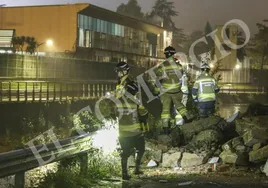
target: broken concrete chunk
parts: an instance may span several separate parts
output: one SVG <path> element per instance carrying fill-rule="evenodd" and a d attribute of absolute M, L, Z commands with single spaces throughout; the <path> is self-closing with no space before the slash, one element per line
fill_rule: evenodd
<path fill-rule="evenodd" d="M 222 150 L 227 151 L 231 151 L 232 149 L 232 140 L 229 140 L 229 141 L 222 145 Z"/>
<path fill-rule="evenodd" d="M 250 162 L 254 162 L 255 163 L 264 161 L 268 159 L 268 145 L 266 146 L 265 146 L 255 151 L 251 151 L 249 154 L 249 160 Z"/>
<path fill-rule="evenodd" d="M 256 124 L 256 122 L 252 122 L 251 119 L 247 118 L 242 118 L 244 119 L 237 119 L 235 122 L 235 128 L 236 132 L 240 135 L 242 135 L 246 132 L 252 129 Z"/>
<path fill-rule="evenodd" d="M 220 157 L 224 163 L 230 164 L 243 165 L 247 165 L 248 163 L 248 154 L 246 153 L 237 153 L 229 151 L 223 151 L 220 155 Z"/>
<path fill-rule="evenodd" d="M 265 166 L 264 164 L 263 173 L 265 173 L 267 177 L 268 175 L 268 161 L 267 159 Z"/>
<path fill-rule="evenodd" d="M 160 142 L 160 143 L 168 146 L 171 145 L 172 141 L 172 138 L 170 136 L 166 135 L 159 135 L 158 138 L 158 142 Z"/>
<path fill-rule="evenodd" d="M 260 141 L 263 140 L 267 140 L 268 138 L 268 136 L 267 129 L 255 128 L 251 130 L 250 130 L 245 133 L 244 133 L 243 137 L 244 143 L 245 145 L 251 147 L 255 144 L 256 144 Z"/>
<path fill-rule="evenodd" d="M 181 162 L 181 167 L 189 167 L 196 166 L 206 163 L 205 158 L 206 158 L 205 156 L 201 156 L 196 154 L 188 153 L 183 153 L 183 156 Z"/>
<path fill-rule="evenodd" d="M 247 150 L 246 146 L 242 145 L 237 145 L 235 148 L 236 152 L 241 153 L 243 153 L 247 151 Z"/>
<path fill-rule="evenodd" d="M 181 157 L 181 152 L 175 152 L 177 153 L 168 154 L 170 153 L 165 153 L 163 154 L 162 167 L 166 167 L 169 168 L 169 167 L 173 168 L 178 166 L 178 162 Z"/>
<path fill-rule="evenodd" d="M 259 142 L 253 145 L 253 151 L 255 151 L 261 148 L 262 144 L 263 143 Z"/>
<path fill-rule="evenodd" d="M 235 148 L 236 148 L 236 146 L 240 145 L 244 145 L 243 140 L 241 137 L 235 137 L 237 138 L 233 138 L 232 141 L 232 147 Z"/>

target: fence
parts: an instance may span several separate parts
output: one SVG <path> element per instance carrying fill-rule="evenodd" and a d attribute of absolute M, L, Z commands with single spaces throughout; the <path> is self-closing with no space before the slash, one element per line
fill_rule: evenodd
<path fill-rule="evenodd" d="M 60 149 L 53 143 L 46 144 L 42 144 L 37 146 L 31 146 L 35 148 L 26 148 L 0 154 L 0 178 L 15 174 L 15 188 L 23 188 L 24 184 L 25 172 L 43 165 L 45 164 L 39 163 L 40 158 L 45 161 L 49 160 L 49 163 L 45 163 L 48 164 L 54 162 L 77 155 L 80 155 L 80 161 L 81 159 L 80 167 L 80 171 L 83 172 L 86 170 L 88 161 L 87 152 L 91 147 L 90 141 L 90 137 L 89 133 L 84 135 L 78 136 L 58 141 L 61 147 Z M 40 152 L 37 159 L 33 152 L 35 149 Z"/>
<path fill-rule="evenodd" d="M 34 101 L 32 102 L 39 101 L 65 101 L 70 99 L 74 100 L 85 99 L 92 99 L 99 98 L 105 95 L 105 92 L 115 90 L 115 81 L 97 81 L 88 83 L 78 82 L 55 82 L 33 81 L 0 81 L 0 102 L 19 102 Z"/>
<path fill-rule="evenodd" d="M 116 75 L 114 69 L 116 63 L 108 62 L 94 62 L 83 59 L 78 59 L 70 57 L 61 57 L 39 56 L 24 55 L 12 54 L 0 54 L 0 78 L 15 79 L 24 79 L 47 80 L 51 79 L 56 80 L 78 80 L 82 81 L 93 80 L 112 80 L 116 79 Z M 132 71 L 133 77 L 145 71 L 143 68 L 132 67 Z"/>
<path fill-rule="evenodd" d="M 224 87 L 220 89 L 220 93 L 237 94 L 243 94 L 241 93 L 250 94 L 268 94 L 268 88 L 263 86 L 259 87 L 251 88 L 247 88 L 246 86 L 241 88 L 225 87 Z"/>

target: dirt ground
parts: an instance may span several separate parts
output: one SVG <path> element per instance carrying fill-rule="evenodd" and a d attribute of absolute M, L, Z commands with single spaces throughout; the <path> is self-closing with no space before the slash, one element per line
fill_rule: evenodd
<path fill-rule="evenodd" d="M 218 187 L 227 188 L 225 187 L 232 188 L 268 188 L 268 178 L 263 174 L 257 174 L 254 172 L 248 172 L 240 171 L 236 173 L 232 171 L 228 171 L 223 173 L 215 172 L 208 173 L 204 174 L 192 174 L 186 173 L 184 174 L 179 172 L 161 171 L 162 172 L 157 174 L 152 172 L 153 170 L 146 170 L 144 175 L 138 177 L 134 176 L 131 180 L 127 181 L 118 181 L 113 182 L 105 181 L 95 187 L 120 188 L 176 188 L 181 187 L 185 188 L 189 187 L 194 188 L 220 188 Z"/>

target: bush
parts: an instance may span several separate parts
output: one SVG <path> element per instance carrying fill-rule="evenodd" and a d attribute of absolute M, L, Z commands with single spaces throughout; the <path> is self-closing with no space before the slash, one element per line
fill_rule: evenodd
<path fill-rule="evenodd" d="M 97 149 L 92 149 L 88 155 L 88 170 L 83 174 L 80 173 L 80 169 L 78 164 L 79 162 L 78 157 L 74 158 L 71 161 L 70 159 L 62 161 L 61 162 L 57 172 L 55 173 L 48 173 L 41 182 L 38 187 L 41 188 L 56 188 L 60 187 L 69 188 L 84 188 L 91 187 L 98 182 L 103 179 L 115 177 L 119 177 L 121 172 L 120 167 L 120 162 L 119 153 L 115 152 L 109 155 L 104 155 L 102 151 Z"/>

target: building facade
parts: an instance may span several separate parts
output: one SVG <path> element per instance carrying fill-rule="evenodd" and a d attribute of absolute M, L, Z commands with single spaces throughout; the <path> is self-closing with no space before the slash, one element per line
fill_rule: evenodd
<path fill-rule="evenodd" d="M 163 51 L 165 47 L 171 44 L 172 38 L 172 33 L 159 26 L 154 25 L 98 7 L 88 4 L 68 4 L 64 5 L 31 6 L 23 7 L 0 7 L 0 29 L 14 29 L 17 36 L 29 36 L 34 37 L 41 44 L 38 48 L 39 52 L 51 53 L 74 52 L 81 57 L 94 61 L 109 62 L 113 62 L 126 61 L 131 64 L 135 64 L 147 68 L 163 60 Z M 53 41 L 53 46 L 47 46 L 45 42 L 48 40 Z"/>

